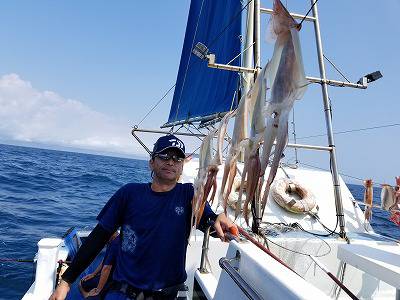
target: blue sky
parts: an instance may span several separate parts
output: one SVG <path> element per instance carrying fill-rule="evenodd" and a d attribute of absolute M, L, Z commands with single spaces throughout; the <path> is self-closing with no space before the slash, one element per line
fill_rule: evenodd
<path fill-rule="evenodd" d="M 0 7 L 0 37 L 2 41 L 0 52 L 0 142 L 38 144 L 53 147 L 68 147 L 126 154 L 145 154 L 131 137 L 130 130 L 175 82 L 177 73 L 189 6 L 189 1 L 40 1 L 2 1 Z M 351 81 L 357 81 L 362 75 L 380 69 L 385 77 L 374 83 L 366 90 L 335 88 L 329 90 L 333 108 L 334 130 L 339 131 L 399 123 L 400 106 L 397 86 L 399 78 L 400 28 L 396 14 L 400 9 L 400 0 L 339 0 L 335 1 L 319 0 L 319 9 L 325 54 L 340 68 Z M 387 182 L 393 184 L 394 176 L 400 175 L 400 159 L 396 156 L 400 150 L 399 126 L 336 136 L 339 168 L 343 173 L 362 178 L 372 177 L 376 182 Z M 297 102 L 295 108 L 296 129 L 298 137 L 325 133 L 320 86 L 310 86 L 303 99 Z M 318 76 L 318 68 L 315 56 L 315 43 L 310 24 L 304 24 L 300 35 L 306 72 L 308 76 Z M 172 92 L 141 126 L 148 128 L 156 128 L 167 120 Z M 300 150 L 299 159 L 305 163 L 327 167 L 327 155 Z M 303 14 L 309 9 L 309 1 L 289 0 L 284 2 L 292 11 Z M 265 41 L 264 33 L 262 38 L 263 64 L 270 55 L 273 47 Z M 302 143 L 326 145 L 326 137 L 298 140 Z M 340 75 L 327 64 L 328 78 L 341 79 Z M 267 27 L 268 16 L 262 16 L 262 27 Z M 271 1 L 262 1 L 262 7 L 271 7 Z M 286 158 L 293 161 L 293 156 L 289 151 Z M 149 144 L 153 137 L 146 137 Z"/>

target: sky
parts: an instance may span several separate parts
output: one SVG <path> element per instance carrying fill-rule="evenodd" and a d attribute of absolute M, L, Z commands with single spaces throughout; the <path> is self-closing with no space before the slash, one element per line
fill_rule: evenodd
<path fill-rule="evenodd" d="M 1 1 L 0 8 L 0 36 L 2 43 L 0 50 L 0 143 L 31 145 L 49 148 L 112 153 L 117 155 L 146 157 L 145 152 L 132 137 L 130 131 L 175 82 L 181 53 L 189 7 L 189 0 L 151 1 L 45 1 L 15 1 Z M 329 93 L 333 109 L 333 123 L 335 132 L 366 128 L 400 123 L 400 108 L 398 92 L 399 78 L 400 28 L 396 14 L 400 9 L 400 0 L 338 0 L 334 1 L 320 0 L 318 4 L 324 54 L 336 64 L 349 80 L 355 82 L 364 75 L 379 69 L 385 77 L 369 85 L 367 91 L 344 88 L 330 88 Z M 397 156 L 400 148 L 399 125 L 383 128 L 335 135 L 339 172 L 358 178 L 371 178 L 376 182 L 394 184 L 394 176 L 400 176 L 400 160 Z M 303 138 L 326 133 L 320 85 L 310 85 L 304 97 L 295 104 L 295 120 L 298 142 L 316 145 L 327 145 L 326 137 Z M 305 69 L 308 76 L 319 77 L 312 23 L 304 23 L 300 35 Z M 156 109 L 141 123 L 139 127 L 156 129 L 167 120 L 172 96 L 171 92 Z M 328 154 L 300 150 L 297 157 L 303 164 L 329 168 Z M 266 42 L 265 31 L 270 16 L 262 15 L 262 63 L 265 64 L 272 53 L 273 45 Z M 295 13 L 305 14 L 310 6 L 309 1 L 283 0 L 284 4 Z M 327 75 L 331 79 L 343 80 L 341 76 L 326 62 Z M 144 141 L 150 149 L 156 136 L 142 134 Z M 294 153 L 287 150 L 286 159 L 294 161 Z M 262 7 L 271 7 L 271 1 L 262 1 Z M 353 181 L 352 177 L 343 177 L 347 181 Z"/>

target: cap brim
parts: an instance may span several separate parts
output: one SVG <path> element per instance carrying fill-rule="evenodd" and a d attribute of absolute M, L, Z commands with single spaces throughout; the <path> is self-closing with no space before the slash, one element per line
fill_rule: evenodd
<path fill-rule="evenodd" d="M 180 155 L 180 157 L 185 158 L 186 158 L 186 156 L 183 150 L 177 147 L 173 146 L 169 146 L 167 147 L 166 147 L 154 153 L 155 154 L 161 153 L 165 151 L 166 150 L 170 149 L 174 149 L 178 150 L 178 151 Z"/>

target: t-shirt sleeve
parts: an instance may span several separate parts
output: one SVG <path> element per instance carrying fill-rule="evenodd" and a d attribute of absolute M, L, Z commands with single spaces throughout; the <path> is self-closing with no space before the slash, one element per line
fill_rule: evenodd
<path fill-rule="evenodd" d="M 126 199 L 125 192 L 126 189 L 124 185 L 112 196 L 100 212 L 96 219 L 97 219 L 99 224 L 105 229 L 110 232 L 115 232 L 118 227 L 120 227 L 123 221 L 123 213 L 125 210 Z"/>
<path fill-rule="evenodd" d="M 209 220 L 214 221 L 215 221 L 218 215 L 214 213 L 208 202 L 206 202 L 203 214 L 200 220 L 199 227 L 200 230 L 206 226 Z"/>

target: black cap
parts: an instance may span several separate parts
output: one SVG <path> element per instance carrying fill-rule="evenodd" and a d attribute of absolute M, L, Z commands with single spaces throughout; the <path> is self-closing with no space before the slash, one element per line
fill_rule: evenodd
<path fill-rule="evenodd" d="M 185 158 L 185 146 L 183 142 L 180 139 L 173 135 L 167 135 L 159 138 L 154 145 L 152 156 L 154 156 L 154 154 L 160 153 L 168 149 L 173 149 L 171 148 L 177 149 L 179 153 L 182 158 Z"/>

